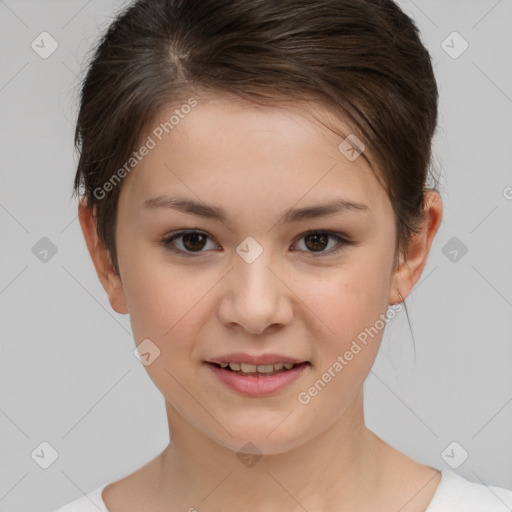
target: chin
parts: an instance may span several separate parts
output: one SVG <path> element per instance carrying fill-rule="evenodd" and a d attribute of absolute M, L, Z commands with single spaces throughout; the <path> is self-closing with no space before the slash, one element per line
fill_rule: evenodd
<path fill-rule="evenodd" d="M 257 455 L 276 455 L 288 452 L 302 445 L 307 439 L 306 432 L 298 432 L 297 426 L 291 423 L 291 422 L 285 426 L 275 422 L 273 427 L 269 428 L 269 423 L 265 422 L 247 427 L 246 420 L 241 424 L 225 424 L 225 428 L 230 432 L 231 436 L 223 430 L 221 436 L 209 436 L 217 443 L 238 453 L 240 452 L 249 453 Z M 280 421 L 287 415 L 284 413 Z"/>

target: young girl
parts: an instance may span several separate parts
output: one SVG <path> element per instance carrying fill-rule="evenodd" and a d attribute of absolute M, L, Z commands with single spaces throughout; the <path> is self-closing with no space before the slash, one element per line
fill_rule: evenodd
<path fill-rule="evenodd" d="M 420 278 L 442 217 L 442 201 L 436 189 L 427 187 L 433 135 L 436 129 L 438 93 L 429 55 L 412 20 L 390 0 L 138 0 L 114 20 L 97 49 L 83 85 L 76 135 L 80 156 L 74 189 L 80 195 L 79 216 L 87 247 L 114 311 L 129 314 L 139 358 L 165 399 L 171 441 L 164 451 L 137 471 L 60 508 L 59 512 L 260 511 L 500 512 L 512 508 L 512 491 L 470 482 L 453 472 L 423 465 L 390 446 L 366 427 L 363 412 L 363 384 L 377 355 L 384 329 Z"/>

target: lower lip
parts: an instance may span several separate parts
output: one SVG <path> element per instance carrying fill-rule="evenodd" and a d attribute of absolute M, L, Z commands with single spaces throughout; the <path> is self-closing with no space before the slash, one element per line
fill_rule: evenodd
<path fill-rule="evenodd" d="M 298 378 L 310 363 L 302 363 L 293 367 L 292 369 L 276 374 L 269 376 L 264 375 L 260 376 L 245 375 L 232 371 L 223 369 L 211 363 L 205 363 L 219 379 L 224 384 L 233 390 L 247 396 L 256 397 L 272 395 L 282 390 Z"/>

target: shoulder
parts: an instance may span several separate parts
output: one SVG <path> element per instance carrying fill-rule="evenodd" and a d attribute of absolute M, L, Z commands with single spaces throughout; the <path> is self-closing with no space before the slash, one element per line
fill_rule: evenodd
<path fill-rule="evenodd" d="M 512 490 L 508 490 L 503 488 L 470 481 L 450 470 L 442 470 L 442 478 L 437 490 L 433 498 L 425 512 L 510 512 L 512 505 Z"/>
<path fill-rule="evenodd" d="M 105 484 L 100 487 L 77 499 L 62 506 L 54 512 L 109 512 L 102 498 L 102 490 L 109 484 Z"/>

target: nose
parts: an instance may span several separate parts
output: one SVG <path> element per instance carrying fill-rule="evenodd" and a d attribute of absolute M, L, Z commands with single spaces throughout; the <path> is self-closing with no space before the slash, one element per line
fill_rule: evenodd
<path fill-rule="evenodd" d="M 246 332 L 257 335 L 262 334 L 267 330 L 279 328 L 289 323 L 293 317 L 293 294 L 287 286 L 285 277 L 275 262 L 271 261 L 270 251 L 264 251 L 256 260 L 249 263 L 237 255 L 235 256 L 233 267 L 226 277 L 218 310 L 218 315 L 222 323 L 229 327 L 238 326 Z"/>

